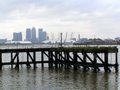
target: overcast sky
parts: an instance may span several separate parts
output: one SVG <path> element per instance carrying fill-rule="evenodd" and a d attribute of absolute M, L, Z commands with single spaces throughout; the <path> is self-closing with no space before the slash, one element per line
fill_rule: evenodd
<path fill-rule="evenodd" d="M 68 32 L 80 33 L 81 37 L 94 38 L 94 37 L 99 38 L 111 38 L 120 37 L 120 0 L 0 0 L 0 38 L 12 38 L 12 33 L 15 32 L 19 32 L 19 31 L 23 32 L 24 35 L 26 31 L 26 28 L 30 28 L 34 27 L 38 28 L 42 28 L 49 33 L 53 32 L 54 33 L 65 32 L 63 33 Z"/>

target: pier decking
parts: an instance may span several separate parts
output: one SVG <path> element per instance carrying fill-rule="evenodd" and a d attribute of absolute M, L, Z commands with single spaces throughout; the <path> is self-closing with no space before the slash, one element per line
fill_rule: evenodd
<path fill-rule="evenodd" d="M 37 65 L 37 64 L 41 64 L 41 67 L 44 68 L 44 64 L 46 64 L 47 63 L 49 68 L 53 68 L 57 69 L 62 68 L 69 69 L 71 68 L 75 70 L 80 69 L 86 71 L 91 69 L 96 72 L 101 70 L 99 69 L 102 68 L 103 68 L 105 72 L 109 72 L 111 71 L 111 67 L 114 67 L 114 69 L 117 73 L 118 71 L 118 48 L 116 47 L 53 47 L 49 48 L 25 48 L 7 49 L 0 49 L 0 70 L 2 70 L 3 66 L 8 65 L 10 65 L 12 69 L 14 68 L 19 69 L 21 64 L 22 66 L 24 63 L 27 67 L 31 67 L 32 64 L 34 69 L 36 69 Z M 7 54 L 6 53 L 11 55 L 7 62 L 4 62 L 3 58 L 3 54 Z M 26 55 L 26 60 L 20 60 L 20 55 L 21 53 L 25 53 L 23 54 Z M 110 58 L 108 57 L 111 57 L 111 54 L 114 54 L 114 57 Z M 112 59 L 112 62 L 110 62 L 111 60 L 109 59 Z"/>

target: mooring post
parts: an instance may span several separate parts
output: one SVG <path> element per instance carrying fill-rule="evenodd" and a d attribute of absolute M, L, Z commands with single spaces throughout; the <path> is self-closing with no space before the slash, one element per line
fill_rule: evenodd
<path fill-rule="evenodd" d="M 60 51 L 60 68 L 64 67 L 63 66 L 63 62 L 64 58 L 63 60 L 64 55 L 64 51 Z"/>
<path fill-rule="evenodd" d="M 42 61 L 41 66 L 43 70 L 44 67 L 44 58 L 43 51 L 41 51 L 41 63 Z"/>
<path fill-rule="evenodd" d="M 64 60 L 64 67 L 66 70 L 67 66 L 67 52 L 65 50 L 64 55 L 65 59 Z"/>
<path fill-rule="evenodd" d="M 48 56 L 49 60 L 49 68 L 53 68 L 53 55 L 52 51 L 48 51 L 48 54 L 49 58 Z"/>
<path fill-rule="evenodd" d="M 94 67 L 93 65 L 94 69 L 94 72 L 97 72 L 97 55 L 98 54 L 94 53 L 93 52 L 94 59 L 93 63 L 94 61 Z"/>
<path fill-rule="evenodd" d="M 69 66 L 70 63 L 69 62 L 69 52 L 67 52 L 66 55 L 66 69 L 69 69 L 70 64 Z"/>
<path fill-rule="evenodd" d="M 58 55 L 56 50 L 55 52 L 55 67 L 57 70 L 58 66 Z"/>
<path fill-rule="evenodd" d="M 83 52 L 83 70 L 86 71 L 87 71 L 87 70 L 86 63 L 87 65 L 86 58 L 86 52 Z"/>
<path fill-rule="evenodd" d="M 18 53 L 17 56 L 17 66 L 19 70 L 19 63 L 20 65 L 19 60 L 19 53 L 17 52 Z"/>
<path fill-rule="evenodd" d="M 115 71 L 118 72 L 118 53 L 116 51 L 115 56 L 115 60 L 116 58 L 115 65 Z"/>
<path fill-rule="evenodd" d="M 77 52 L 73 52 L 74 62 L 73 60 L 74 66 L 74 70 L 77 70 L 77 64 L 76 66 L 77 62 Z"/>
<path fill-rule="evenodd" d="M 49 50 L 48 52 L 48 62 L 49 70 L 51 67 L 51 54 Z"/>
<path fill-rule="evenodd" d="M 14 64 L 13 57 L 13 53 L 11 51 L 11 69 L 13 69 L 13 62 Z"/>
<path fill-rule="evenodd" d="M 36 69 L 36 52 L 34 50 L 33 54 L 33 58 L 34 70 Z"/>
<path fill-rule="evenodd" d="M 50 65 L 51 63 L 51 68 L 53 68 L 53 51 L 50 51 L 51 55 L 51 62 Z"/>
<path fill-rule="evenodd" d="M 32 67 L 31 66 L 29 62 L 29 52 L 27 52 L 27 65 L 26 63 L 27 67 L 28 68 Z"/>
<path fill-rule="evenodd" d="M 2 53 L 0 51 L 0 70 L 2 70 Z"/>
<path fill-rule="evenodd" d="M 59 56 L 59 68 L 62 68 L 63 67 L 62 58 L 62 51 L 59 51 L 58 58 Z"/>
<path fill-rule="evenodd" d="M 16 52 L 17 63 L 16 64 L 15 69 L 18 69 L 19 71 L 19 63 L 20 65 L 19 60 L 19 52 Z"/>
<path fill-rule="evenodd" d="M 105 67 L 104 65 L 105 72 L 108 72 L 108 53 L 109 52 L 105 51 L 104 55 L 105 63 Z"/>
<path fill-rule="evenodd" d="M 58 59 L 57 63 L 58 61 L 58 66 L 60 69 L 60 62 L 61 64 L 60 59 L 61 59 L 60 55 L 60 51 L 57 52 L 58 56 L 57 54 Z"/>
<path fill-rule="evenodd" d="M 59 57 L 58 61 L 59 63 L 58 62 L 58 67 L 61 68 L 61 53 L 62 52 L 58 51 L 58 59 Z"/>

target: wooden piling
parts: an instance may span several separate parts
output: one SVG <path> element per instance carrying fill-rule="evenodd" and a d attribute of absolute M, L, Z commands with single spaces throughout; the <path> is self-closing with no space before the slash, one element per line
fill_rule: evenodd
<path fill-rule="evenodd" d="M 86 59 L 86 52 L 81 53 L 83 54 L 83 71 L 87 71 L 86 62 L 87 64 Z"/>
<path fill-rule="evenodd" d="M 58 59 L 58 55 L 56 50 L 55 52 L 55 69 L 58 69 L 58 62 L 59 64 Z"/>
<path fill-rule="evenodd" d="M 94 72 L 97 72 L 97 57 L 96 53 L 93 53 L 94 62 L 93 60 L 94 64 L 93 68 L 94 66 Z"/>
<path fill-rule="evenodd" d="M 15 69 L 19 70 L 19 63 L 20 65 L 19 60 L 19 52 L 16 52 L 16 56 L 15 56 L 17 60 L 16 64 Z"/>
<path fill-rule="evenodd" d="M 105 65 L 104 66 L 105 72 L 108 72 L 108 52 L 106 50 L 104 54 L 105 61 Z"/>
<path fill-rule="evenodd" d="M 37 66 L 36 65 L 36 52 L 34 50 L 33 55 L 33 60 L 34 70 L 35 70 Z"/>
<path fill-rule="evenodd" d="M 74 64 L 74 70 L 77 70 L 77 52 L 73 52 Z"/>
<path fill-rule="evenodd" d="M 48 63 L 49 61 L 48 65 L 50 69 L 51 67 L 51 53 L 52 52 L 48 51 Z"/>
<path fill-rule="evenodd" d="M 118 53 L 115 53 L 115 71 L 118 72 L 118 65 L 119 67 L 118 62 Z"/>
<path fill-rule="evenodd" d="M 44 67 L 44 55 L 42 50 L 41 52 L 41 64 L 42 70 Z"/>
<path fill-rule="evenodd" d="M 29 62 L 29 52 L 27 52 L 27 65 L 26 63 L 27 68 L 30 68 L 31 66 Z"/>
<path fill-rule="evenodd" d="M 2 53 L 0 51 L 0 70 L 2 70 Z"/>
<path fill-rule="evenodd" d="M 13 53 L 11 51 L 11 69 L 13 69 L 13 61 L 14 63 L 13 58 Z"/>

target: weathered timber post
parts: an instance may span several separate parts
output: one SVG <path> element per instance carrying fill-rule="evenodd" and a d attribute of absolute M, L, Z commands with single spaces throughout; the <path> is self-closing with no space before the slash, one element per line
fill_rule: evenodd
<path fill-rule="evenodd" d="M 55 67 L 57 70 L 58 66 L 58 55 L 56 50 L 55 52 Z"/>
<path fill-rule="evenodd" d="M 57 60 L 58 64 L 59 69 L 60 67 L 60 62 L 61 64 L 60 59 L 61 59 L 60 55 L 60 51 L 57 52 L 57 56 L 58 60 L 57 58 L 58 62 Z"/>
<path fill-rule="evenodd" d="M 119 67 L 118 62 L 118 53 L 116 51 L 115 56 L 115 61 L 116 59 L 115 64 L 115 71 L 118 72 L 118 65 Z"/>
<path fill-rule="evenodd" d="M 86 63 L 87 65 L 86 58 L 86 52 L 81 53 L 83 54 L 83 70 L 86 71 L 87 71 Z"/>
<path fill-rule="evenodd" d="M 66 70 L 67 66 L 67 52 L 65 50 L 64 55 L 65 59 L 64 60 L 64 67 Z"/>
<path fill-rule="evenodd" d="M 70 67 L 69 56 L 69 52 L 67 52 L 66 55 L 67 55 L 66 58 L 66 65 L 67 65 L 66 69 L 69 69 Z"/>
<path fill-rule="evenodd" d="M 26 63 L 27 67 L 28 68 L 32 67 L 31 66 L 29 62 L 29 52 L 27 52 L 27 65 Z"/>
<path fill-rule="evenodd" d="M 49 64 L 49 68 L 53 68 L 53 55 L 52 51 L 48 51 L 48 55 L 49 61 L 48 60 Z"/>
<path fill-rule="evenodd" d="M 51 68 L 50 65 L 51 55 L 49 50 L 48 53 L 48 64 L 49 68 Z"/>
<path fill-rule="evenodd" d="M 108 52 L 106 50 L 104 54 L 105 64 L 104 66 L 105 72 L 108 72 Z"/>
<path fill-rule="evenodd" d="M 50 65 L 51 63 L 51 68 L 53 68 L 53 51 L 50 51 L 51 56 L 51 60 Z"/>
<path fill-rule="evenodd" d="M 93 64 L 94 70 L 94 72 L 97 72 L 97 57 L 96 53 L 93 53 L 94 59 L 93 63 L 94 65 Z"/>
<path fill-rule="evenodd" d="M 15 69 L 18 69 L 19 71 L 19 63 L 20 65 L 19 60 L 19 52 L 16 52 L 17 61 Z"/>
<path fill-rule="evenodd" d="M 73 60 L 74 65 L 74 70 L 77 70 L 77 64 L 76 66 L 77 62 L 77 52 L 73 52 L 73 53 L 74 62 Z"/>
<path fill-rule="evenodd" d="M 13 69 L 13 62 L 14 64 L 13 57 L 13 53 L 11 51 L 11 69 Z"/>
<path fill-rule="evenodd" d="M 41 51 L 41 64 L 42 70 L 44 67 L 44 58 L 43 51 Z"/>
<path fill-rule="evenodd" d="M 2 70 L 2 53 L 0 51 L 0 70 Z"/>
<path fill-rule="evenodd" d="M 34 70 L 36 69 L 36 52 L 34 50 L 33 54 L 33 58 Z"/>
<path fill-rule="evenodd" d="M 62 68 L 63 67 L 62 58 L 62 51 L 59 51 L 59 68 Z"/>

